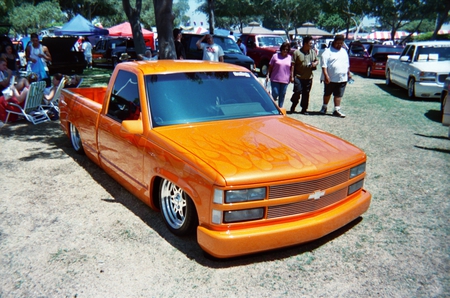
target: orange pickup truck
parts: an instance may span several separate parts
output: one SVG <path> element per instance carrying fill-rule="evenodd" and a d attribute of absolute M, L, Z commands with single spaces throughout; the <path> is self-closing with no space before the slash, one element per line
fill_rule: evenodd
<path fill-rule="evenodd" d="M 254 75 L 245 68 L 230 64 L 200 61 L 163 61 L 121 62 L 115 69 L 107 87 L 64 89 L 59 103 L 61 126 L 77 152 L 84 153 L 133 194 L 155 210 L 160 211 L 168 230 L 177 235 L 196 233 L 198 243 L 205 252 L 215 257 L 226 258 L 279 248 L 312 241 L 339 229 L 362 215 L 369 208 L 371 196 L 363 187 L 365 175 L 366 155 L 360 149 L 337 137 L 286 116 L 285 110 L 279 108 Z"/>

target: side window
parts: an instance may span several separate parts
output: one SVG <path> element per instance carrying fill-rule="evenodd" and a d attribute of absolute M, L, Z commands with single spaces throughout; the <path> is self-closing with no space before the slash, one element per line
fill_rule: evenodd
<path fill-rule="evenodd" d="M 120 70 L 115 80 L 109 103 L 107 115 L 121 123 L 124 120 L 135 120 L 139 119 L 140 113 L 139 88 L 138 87 L 137 76 L 131 72 Z"/>
<path fill-rule="evenodd" d="M 352 45 L 350 49 L 350 51 L 349 55 L 355 57 L 363 57 L 364 55 L 364 50 L 365 50 L 363 46 L 361 45 Z"/>

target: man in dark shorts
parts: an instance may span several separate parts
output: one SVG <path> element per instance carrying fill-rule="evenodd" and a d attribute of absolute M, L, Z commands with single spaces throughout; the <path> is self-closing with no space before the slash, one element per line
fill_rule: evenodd
<path fill-rule="evenodd" d="M 349 68 L 349 58 L 347 52 L 343 46 L 344 42 L 344 35 L 336 35 L 331 46 L 324 51 L 321 58 L 322 71 L 322 75 L 321 79 L 325 84 L 324 88 L 323 105 L 320 111 L 321 114 L 326 114 L 328 102 L 333 94 L 334 100 L 334 109 L 333 116 L 345 118 L 345 114 L 341 110 L 340 104 L 344 93 L 347 82 L 352 77 Z"/>

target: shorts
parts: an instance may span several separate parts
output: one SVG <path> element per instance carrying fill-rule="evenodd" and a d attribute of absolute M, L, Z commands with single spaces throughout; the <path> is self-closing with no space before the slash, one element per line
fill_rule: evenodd
<path fill-rule="evenodd" d="M 85 56 L 85 59 L 88 64 L 92 64 L 92 56 Z"/>
<path fill-rule="evenodd" d="M 343 97 L 345 89 L 347 82 L 343 82 L 339 83 L 330 82 L 329 84 L 323 84 L 325 85 L 324 90 L 324 96 L 330 96 L 332 93 L 334 97 Z"/>

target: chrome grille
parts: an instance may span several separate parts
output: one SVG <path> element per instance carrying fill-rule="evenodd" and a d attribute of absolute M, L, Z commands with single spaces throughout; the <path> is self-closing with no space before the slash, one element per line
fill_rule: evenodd
<path fill-rule="evenodd" d="M 301 195 L 313 193 L 314 191 L 327 189 L 345 182 L 349 180 L 349 173 L 350 169 L 342 172 L 316 180 L 306 181 L 289 184 L 270 186 L 269 189 L 269 199 L 276 199 L 281 198 Z"/>
<path fill-rule="evenodd" d="M 286 216 L 297 215 L 318 210 L 325 207 L 338 202 L 343 199 L 347 197 L 347 188 L 344 188 L 335 192 L 324 196 L 316 200 L 312 199 L 289 204 L 268 207 L 267 219 L 277 218 Z"/>

